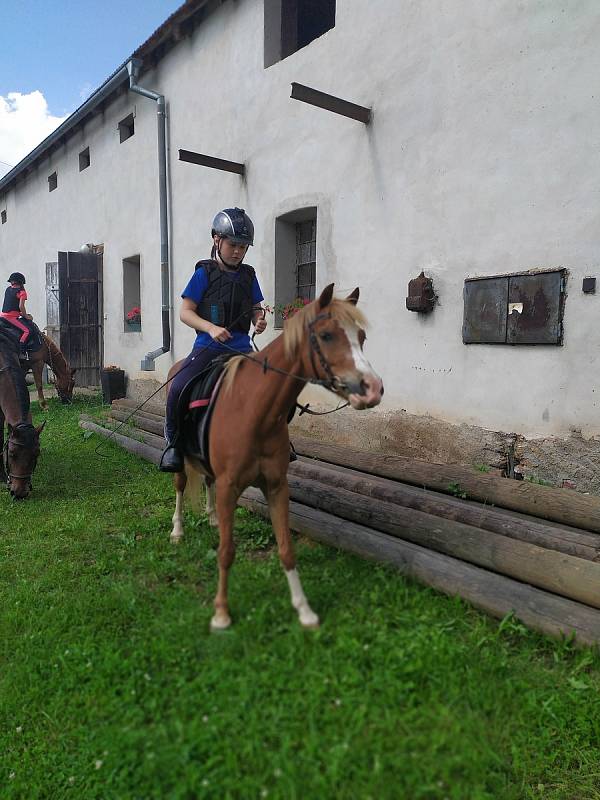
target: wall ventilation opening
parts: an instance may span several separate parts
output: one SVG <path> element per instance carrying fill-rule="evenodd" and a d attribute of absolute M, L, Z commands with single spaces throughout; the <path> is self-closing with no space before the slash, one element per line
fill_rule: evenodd
<path fill-rule="evenodd" d="M 336 5 L 335 0 L 265 0 L 264 7 L 264 66 L 268 67 L 291 55 L 335 27 Z"/>
<path fill-rule="evenodd" d="M 275 240 L 275 328 L 282 328 L 286 314 L 293 313 L 294 308 L 315 299 L 316 284 L 317 207 L 308 207 L 288 213 L 276 219 Z"/>
<path fill-rule="evenodd" d="M 135 255 L 123 260 L 123 288 L 124 310 L 124 331 L 128 333 L 141 331 L 141 306 L 140 255 Z"/>
<path fill-rule="evenodd" d="M 83 151 L 79 153 L 79 171 L 82 171 L 90 166 L 91 161 L 90 160 L 90 151 L 88 146 Z"/>
<path fill-rule="evenodd" d="M 0 216 L 1 224 L 5 224 L 7 220 L 7 212 L 8 211 L 4 210 L 0 212 Z"/>
<path fill-rule="evenodd" d="M 57 187 L 57 173 L 55 172 L 48 176 L 48 180 L 49 192 L 50 192 L 54 191 Z"/>
<path fill-rule="evenodd" d="M 134 116 L 132 112 L 124 119 L 119 122 L 118 127 L 120 139 L 120 143 L 122 143 L 133 136 L 135 132 Z"/>

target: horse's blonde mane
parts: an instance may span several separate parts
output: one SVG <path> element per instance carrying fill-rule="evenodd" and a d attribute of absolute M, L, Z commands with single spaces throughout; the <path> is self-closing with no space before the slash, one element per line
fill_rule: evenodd
<path fill-rule="evenodd" d="M 316 318 L 321 310 L 316 300 L 297 312 L 284 322 L 284 351 L 287 358 L 294 356 L 304 340 L 308 327 Z M 324 311 L 331 314 L 331 317 L 342 324 L 346 323 L 353 324 L 362 329 L 366 328 L 368 324 L 365 316 L 352 301 L 337 299 L 333 299 Z M 223 391 L 229 392 L 241 364 L 245 360 L 245 356 L 237 356 L 230 359 L 225 366 L 226 373 L 223 383 Z"/>
<path fill-rule="evenodd" d="M 223 389 L 225 393 L 229 392 L 236 374 L 240 366 L 244 359 L 244 356 L 235 356 L 228 360 L 225 366 L 225 376 L 223 380 Z"/>
<path fill-rule="evenodd" d="M 309 326 L 316 318 L 321 310 L 316 300 L 296 313 L 284 323 L 284 348 L 286 357 L 293 357 L 302 343 Z M 346 323 L 353 324 L 362 329 L 366 328 L 368 323 L 365 316 L 353 302 L 347 300 L 333 299 L 324 311 L 331 314 L 332 318 L 338 321 L 342 324 Z"/>

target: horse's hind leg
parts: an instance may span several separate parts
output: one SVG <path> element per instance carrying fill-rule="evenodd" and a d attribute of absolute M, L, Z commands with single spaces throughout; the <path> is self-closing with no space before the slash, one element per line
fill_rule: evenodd
<path fill-rule="evenodd" d="M 218 527 L 218 519 L 216 511 L 216 493 L 214 480 L 207 477 L 205 480 L 206 494 L 206 513 L 208 517 L 209 525 L 213 527 Z"/>
<path fill-rule="evenodd" d="M 237 495 L 228 482 L 216 482 L 216 502 L 219 527 L 220 544 L 218 550 L 218 560 L 219 570 L 218 587 L 214 602 L 215 613 L 211 621 L 211 630 L 222 630 L 228 628 L 231 623 L 228 606 L 228 573 L 235 557 L 235 547 L 233 539 L 233 528 L 234 512 L 237 499 Z"/>
<path fill-rule="evenodd" d="M 185 489 L 187 482 L 187 476 L 185 471 L 174 474 L 173 479 L 174 486 L 176 493 L 176 504 L 174 513 L 172 518 L 173 526 L 170 536 L 170 541 L 176 544 L 182 539 L 184 534 L 183 523 L 183 498 Z"/>
<path fill-rule="evenodd" d="M 291 594 L 292 605 L 296 609 L 301 625 L 307 628 L 317 628 L 319 624 L 319 618 L 312 610 L 304 593 L 298 572 L 296 568 L 296 561 L 293 544 L 289 529 L 289 489 L 286 477 L 276 485 L 267 486 L 265 493 L 267 497 L 272 524 L 277 540 L 280 559 L 284 568 Z"/>

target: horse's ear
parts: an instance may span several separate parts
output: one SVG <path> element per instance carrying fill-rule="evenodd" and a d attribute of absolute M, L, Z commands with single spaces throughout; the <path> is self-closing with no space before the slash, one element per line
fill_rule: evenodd
<path fill-rule="evenodd" d="M 359 291 L 359 287 L 356 287 L 352 292 L 346 299 L 346 300 L 350 302 L 354 305 L 356 305 L 358 301 L 360 292 Z"/>
<path fill-rule="evenodd" d="M 331 302 L 333 295 L 334 284 L 332 282 L 323 290 L 319 298 L 318 303 L 320 309 L 326 308 Z"/>
<path fill-rule="evenodd" d="M 36 431 L 38 435 L 39 436 L 42 432 L 46 424 L 46 419 L 40 426 L 36 427 Z"/>

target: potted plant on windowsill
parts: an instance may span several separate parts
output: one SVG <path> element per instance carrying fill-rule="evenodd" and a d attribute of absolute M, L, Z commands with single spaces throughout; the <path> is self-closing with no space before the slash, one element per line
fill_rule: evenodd
<path fill-rule="evenodd" d="M 141 311 L 140 307 L 135 306 L 128 311 L 126 315 L 126 319 L 127 329 L 130 331 L 141 331 Z"/>
<path fill-rule="evenodd" d="M 271 313 L 275 315 L 275 328 L 282 328 L 285 321 L 293 316 L 311 302 L 311 300 L 297 297 L 292 301 L 286 304 L 276 304 L 275 306 L 265 305 L 263 307 L 266 312 Z"/>

